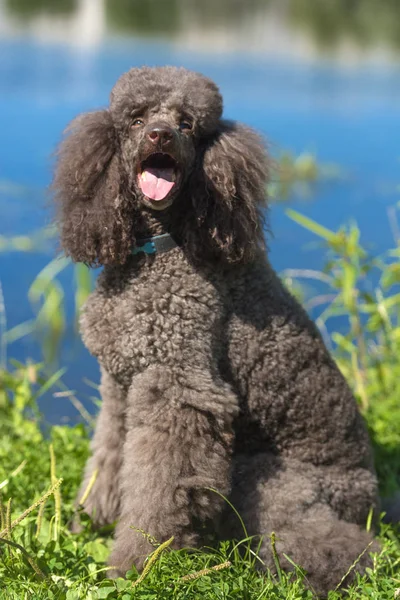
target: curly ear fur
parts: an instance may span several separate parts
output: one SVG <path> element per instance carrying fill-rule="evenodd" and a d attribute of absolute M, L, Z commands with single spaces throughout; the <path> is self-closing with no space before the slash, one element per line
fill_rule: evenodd
<path fill-rule="evenodd" d="M 252 130 L 235 122 L 221 121 L 219 129 L 215 136 L 207 141 L 199 160 L 195 175 L 196 183 L 188 183 L 194 191 L 192 197 L 195 215 L 195 223 L 187 221 L 183 235 L 193 255 L 200 257 L 205 247 L 211 247 L 212 253 L 231 262 L 252 260 L 259 247 L 264 245 L 263 230 L 264 216 L 261 209 L 266 206 L 266 187 L 269 171 L 269 162 L 261 137 Z"/>
<path fill-rule="evenodd" d="M 132 210 L 127 199 L 129 195 L 122 193 L 122 172 L 117 154 L 117 139 L 110 113 L 106 110 L 81 115 L 72 122 L 66 132 L 67 136 L 61 144 L 58 151 L 58 160 L 53 185 L 55 199 L 58 204 L 58 218 L 60 225 L 62 245 L 67 255 L 71 256 L 73 260 L 87 263 L 92 266 L 124 262 L 132 246 Z"/>

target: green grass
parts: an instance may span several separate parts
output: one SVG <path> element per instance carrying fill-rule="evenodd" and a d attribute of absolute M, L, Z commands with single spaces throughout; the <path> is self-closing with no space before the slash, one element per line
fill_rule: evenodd
<path fill-rule="evenodd" d="M 50 378 L 41 376 L 42 366 L 13 364 L 0 371 L 0 487 L 1 501 L 0 564 L 0 600 L 52 600 L 112 599 L 211 600 L 312 599 L 314 594 L 306 587 L 305 574 L 296 566 L 290 576 L 281 572 L 279 566 L 280 556 L 275 554 L 276 573 L 261 573 L 254 567 L 258 562 L 247 538 L 199 550 L 171 551 L 168 544 L 156 547 L 148 561 L 144 578 L 133 569 L 124 580 L 113 581 L 106 578 L 106 562 L 111 542 L 110 530 L 92 531 L 89 519 L 80 513 L 83 529 L 79 535 L 71 535 L 69 526 L 74 516 L 73 502 L 89 450 L 89 429 L 83 425 L 46 427 L 38 413 L 35 401 L 50 387 L 61 384 L 62 370 Z M 339 365 L 353 389 L 367 422 L 373 442 L 382 496 L 390 496 L 400 488 L 400 256 L 397 242 L 392 250 L 379 257 L 370 257 L 360 242 L 360 233 L 355 225 L 333 232 L 291 210 L 290 216 L 321 238 L 327 257 L 327 266 L 324 273 L 301 271 L 287 273 L 287 282 L 302 297 L 302 301 L 319 308 L 317 321 Z M 392 600 L 400 595 L 400 531 L 383 525 L 379 534 L 383 550 L 373 558 L 373 566 L 343 594 L 351 600 L 361 599 Z M 308 297 L 297 283 L 305 277 L 317 279 L 319 288 Z M 41 294 L 42 287 L 38 286 L 30 291 L 33 300 Z M 328 596 L 333 600 L 340 597 L 337 591 Z M 326 326 L 329 319 L 332 334 L 328 336 Z M 335 328 L 337 315 L 341 316 L 340 327 Z"/>
<path fill-rule="evenodd" d="M 15 402 L 12 407 L 3 394 L 1 399 L 0 452 L 0 484 L 2 499 L 2 532 L 0 571 L 0 599 L 41 599 L 93 600 L 102 598 L 139 599 L 227 599 L 254 600 L 264 598 L 311 599 L 314 595 L 303 586 L 303 575 L 300 567 L 289 577 L 283 573 L 262 575 L 254 567 L 257 558 L 249 551 L 249 543 L 244 540 L 241 544 L 225 543 L 214 549 L 170 551 L 168 547 L 149 561 L 149 574 L 135 586 L 138 576 L 135 570 L 128 572 L 128 579 L 113 581 L 106 579 L 105 562 L 111 546 L 109 532 L 93 532 L 88 519 L 82 514 L 83 530 L 79 535 L 72 535 L 68 528 L 74 513 L 72 504 L 80 479 L 83 466 L 88 454 L 88 435 L 84 426 L 55 426 L 43 433 L 33 415 L 36 384 L 36 368 L 18 368 L 2 382 L 2 389 L 12 396 Z M 383 551 L 375 557 L 373 569 L 356 583 L 348 594 L 349 598 L 393 599 L 396 588 L 400 587 L 400 542 L 391 528 L 385 528 L 381 534 Z M 18 521 L 21 514 L 45 494 L 61 476 L 60 497 L 53 493 L 11 529 L 7 523 Z M 8 498 L 13 498 L 8 516 Z M 212 570 L 215 565 L 223 565 L 221 570 Z M 339 598 L 338 594 L 332 593 L 330 598 Z M 14 545 L 10 546 L 5 539 L 11 540 Z"/>

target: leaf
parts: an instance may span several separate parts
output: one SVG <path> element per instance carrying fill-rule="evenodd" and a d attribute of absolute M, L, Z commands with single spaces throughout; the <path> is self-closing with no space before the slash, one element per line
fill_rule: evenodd
<path fill-rule="evenodd" d="M 396 294 L 395 294 L 384 300 L 384 304 L 387 310 L 397 305 L 400 305 L 400 293 Z"/>
<path fill-rule="evenodd" d="M 49 284 L 56 276 L 70 264 L 70 259 L 65 257 L 58 256 L 45 266 L 32 283 L 28 291 L 28 296 L 31 302 L 37 302 L 44 293 Z"/>
<path fill-rule="evenodd" d="M 67 368 L 61 368 L 55 373 L 46 381 L 35 395 L 34 398 L 36 400 L 48 391 L 64 374 L 67 370 Z"/>
<path fill-rule="evenodd" d="M 113 595 L 116 590 L 116 589 L 114 585 L 110 586 L 111 585 L 107 585 L 99 588 L 97 592 L 97 596 L 99 600 L 108 598 L 112 593 Z"/>
<path fill-rule="evenodd" d="M 92 556 L 96 562 L 105 562 L 108 556 L 110 551 L 104 544 L 99 541 L 90 541 L 83 546 L 88 555 Z"/>
<path fill-rule="evenodd" d="M 51 330 L 55 331 L 59 331 L 64 329 L 65 320 L 64 313 L 62 309 L 62 304 L 64 296 L 64 292 L 61 286 L 56 282 L 50 282 L 46 289 L 44 294 L 45 298 L 44 302 L 37 316 L 37 327 L 40 328 L 50 327 Z"/>
<path fill-rule="evenodd" d="M 31 319 L 26 321 L 15 326 L 4 333 L 4 339 L 8 345 L 20 339 L 25 336 L 33 333 L 35 329 L 35 320 Z"/>
<path fill-rule="evenodd" d="M 344 275 L 342 283 L 342 291 L 343 301 L 346 308 L 352 313 L 355 308 L 355 297 L 356 291 L 355 286 L 357 278 L 357 273 L 356 269 L 353 265 L 348 263 L 344 263 L 343 268 Z"/>
<path fill-rule="evenodd" d="M 336 332 L 332 334 L 332 338 L 334 342 L 338 345 L 338 347 L 347 352 L 352 355 L 356 351 L 356 347 L 352 344 L 350 340 L 346 339 L 343 335 L 337 332 Z"/>
<path fill-rule="evenodd" d="M 324 227 L 308 217 L 305 216 L 294 210 L 289 208 L 285 212 L 289 218 L 296 222 L 306 229 L 329 242 L 329 243 L 333 243 L 338 242 L 338 235 L 334 232 Z"/>
<path fill-rule="evenodd" d="M 15 390 L 14 402 L 17 410 L 20 414 L 24 410 L 29 403 L 31 399 L 31 389 L 29 381 L 28 372 L 24 370 L 24 375 L 22 381 L 21 379 Z"/>
<path fill-rule="evenodd" d="M 75 296 L 75 312 L 77 316 L 79 315 L 82 307 L 83 306 L 92 290 L 92 279 L 90 269 L 85 265 L 80 263 L 74 266 L 74 274 L 76 287 Z"/>

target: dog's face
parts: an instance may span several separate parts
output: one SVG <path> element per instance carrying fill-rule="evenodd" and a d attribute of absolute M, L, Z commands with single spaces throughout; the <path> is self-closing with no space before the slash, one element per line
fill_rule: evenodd
<path fill-rule="evenodd" d="M 201 141 L 215 132 L 222 112 L 222 99 L 217 87 L 213 82 L 201 75 L 182 69 L 167 67 L 162 70 L 149 68 L 133 69 L 121 77 L 112 91 L 110 109 L 119 139 L 123 166 L 127 174 L 130 186 L 137 198 L 150 208 L 157 211 L 163 210 L 171 206 L 180 193 L 195 165 L 196 151 Z"/>

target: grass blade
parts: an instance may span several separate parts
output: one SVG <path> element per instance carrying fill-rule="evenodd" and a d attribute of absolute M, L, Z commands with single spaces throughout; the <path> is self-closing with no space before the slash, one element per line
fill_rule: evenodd
<path fill-rule="evenodd" d="M 55 385 L 58 380 L 62 377 L 67 370 L 66 368 L 60 368 L 57 372 L 52 375 L 41 387 L 35 395 L 34 398 L 35 401 L 48 391 L 51 387 Z"/>
<path fill-rule="evenodd" d="M 325 240 L 330 243 L 333 243 L 337 241 L 337 234 L 308 217 L 305 216 L 293 209 L 288 208 L 285 212 L 288 217 L 306 229 L 310 231 L 319 237 Z"/>

